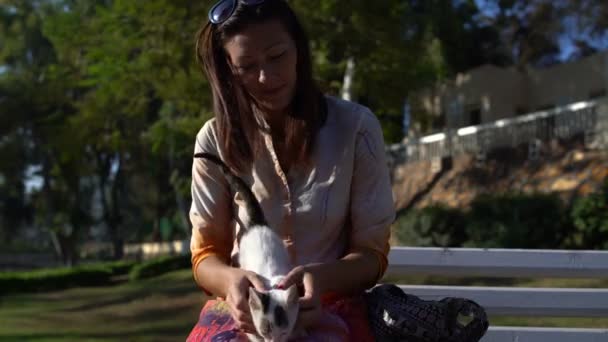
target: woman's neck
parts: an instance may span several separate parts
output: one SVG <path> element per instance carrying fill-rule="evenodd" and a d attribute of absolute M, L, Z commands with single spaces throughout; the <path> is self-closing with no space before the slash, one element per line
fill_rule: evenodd
<path fill-rule="evenodd" d="M 286 119 L 287 114 L 283 111 L 279 112 L 272 112 L 264 111 L 260 113 L 263 116 L 265 123 L 269 129 L 273 144 L 275 153 L 284 172 L 288 172 L 290 165 L 290 160 L 287 151 L 285 131 Z"/>

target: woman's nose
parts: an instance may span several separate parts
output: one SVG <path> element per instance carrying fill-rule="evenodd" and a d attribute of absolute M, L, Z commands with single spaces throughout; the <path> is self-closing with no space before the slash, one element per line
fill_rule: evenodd
<path fill-rule="evenodd" d="M 262 84 L 268 84 L 273 82 L 274 78 L 276 78 L 276 73 L 275 66 L 272 65 L 272 63 L 265 63 L 259 67 L 258 82 Z"/>
<path fill-rule="evenodd" d="M 260 68 L 258 78 L 258 82 L 263 84 L 267 82 L 268 81 L 267 76 L 267 72 L 265 68 Z"/>

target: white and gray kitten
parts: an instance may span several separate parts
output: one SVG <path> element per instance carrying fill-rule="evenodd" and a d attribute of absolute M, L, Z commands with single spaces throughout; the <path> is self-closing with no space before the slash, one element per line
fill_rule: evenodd
<path fill-rule="evenodd" d="M 285 342 L 292 336 L 299 310 L 297 285 L 292 285 L 288 290 L 279 289 L 275 287 L 291 269 L 288 252 L 282 240 L 273 229 L 268 226 L 259 202 L 244 181 L 235 175 L 220 158 L 214 155 L 206 153 L 196 153 L 194 157 L 206 159 L 218 165 L 232 188 L 241 194 L 250 220 L 239 242 L 239 263 L 241 268 L 258 274 L 263 280 L 269 290 L 261 293 L 251 286 L 248 300 L 251 314 L 258 336 L 249 334 L 249 340 L 254 341 L 264 341 Z"/>

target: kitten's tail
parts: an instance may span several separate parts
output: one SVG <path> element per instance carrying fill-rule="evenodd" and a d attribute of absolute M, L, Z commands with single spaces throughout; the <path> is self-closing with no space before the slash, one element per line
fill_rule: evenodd
<path fill-rule="evenodd" d="M 262 225 L 266 226 L 267 224 L 264 214 L 258 201 L 253 193 L 242 179 L 236 176 L 224 162 L 220 158 L 213 154 L 201 152 L 194 154 L 194 158 L 201 158 L 206 159 L 218 165 L 226 178 L 228 183 L 235 191 L 240 192 L 244 200 L 247 213 L 249 217 L 250 221 L 248 225 L 250 227 L 256 225 Z"/>

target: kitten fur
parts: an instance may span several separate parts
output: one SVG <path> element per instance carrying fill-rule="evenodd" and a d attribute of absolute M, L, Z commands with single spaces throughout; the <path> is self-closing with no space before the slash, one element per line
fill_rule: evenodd
<path fill-rule="evenodd" d="M 246 210 L 250 220 L 246 225 L 245 230 L 239 241 L 239 263 L 241 268 L 258 274 L 263 279 L 268 292 L 259 292 L 254 287 L 249 288 L 249 305 L 252 317 L 258 336 L 249 334 L 249 340 L 254 341 L 268 341 L 283 342 L 288 340 L 292 335 L 299 309 L 297 288 L 295 284 L 285 290 L 274 288 L 278 283 L 292 268 L 289 261 L 289 255 L 281 238 L 269 227 L 259 203 L 255 196 L 244 181 L 235 175 L 223 161 L 215 155 L 207 153 L 196 153 L 193 157 L 206 159 L 218 165 L 233 190 L 240 193 L 244 201 Z"/>

